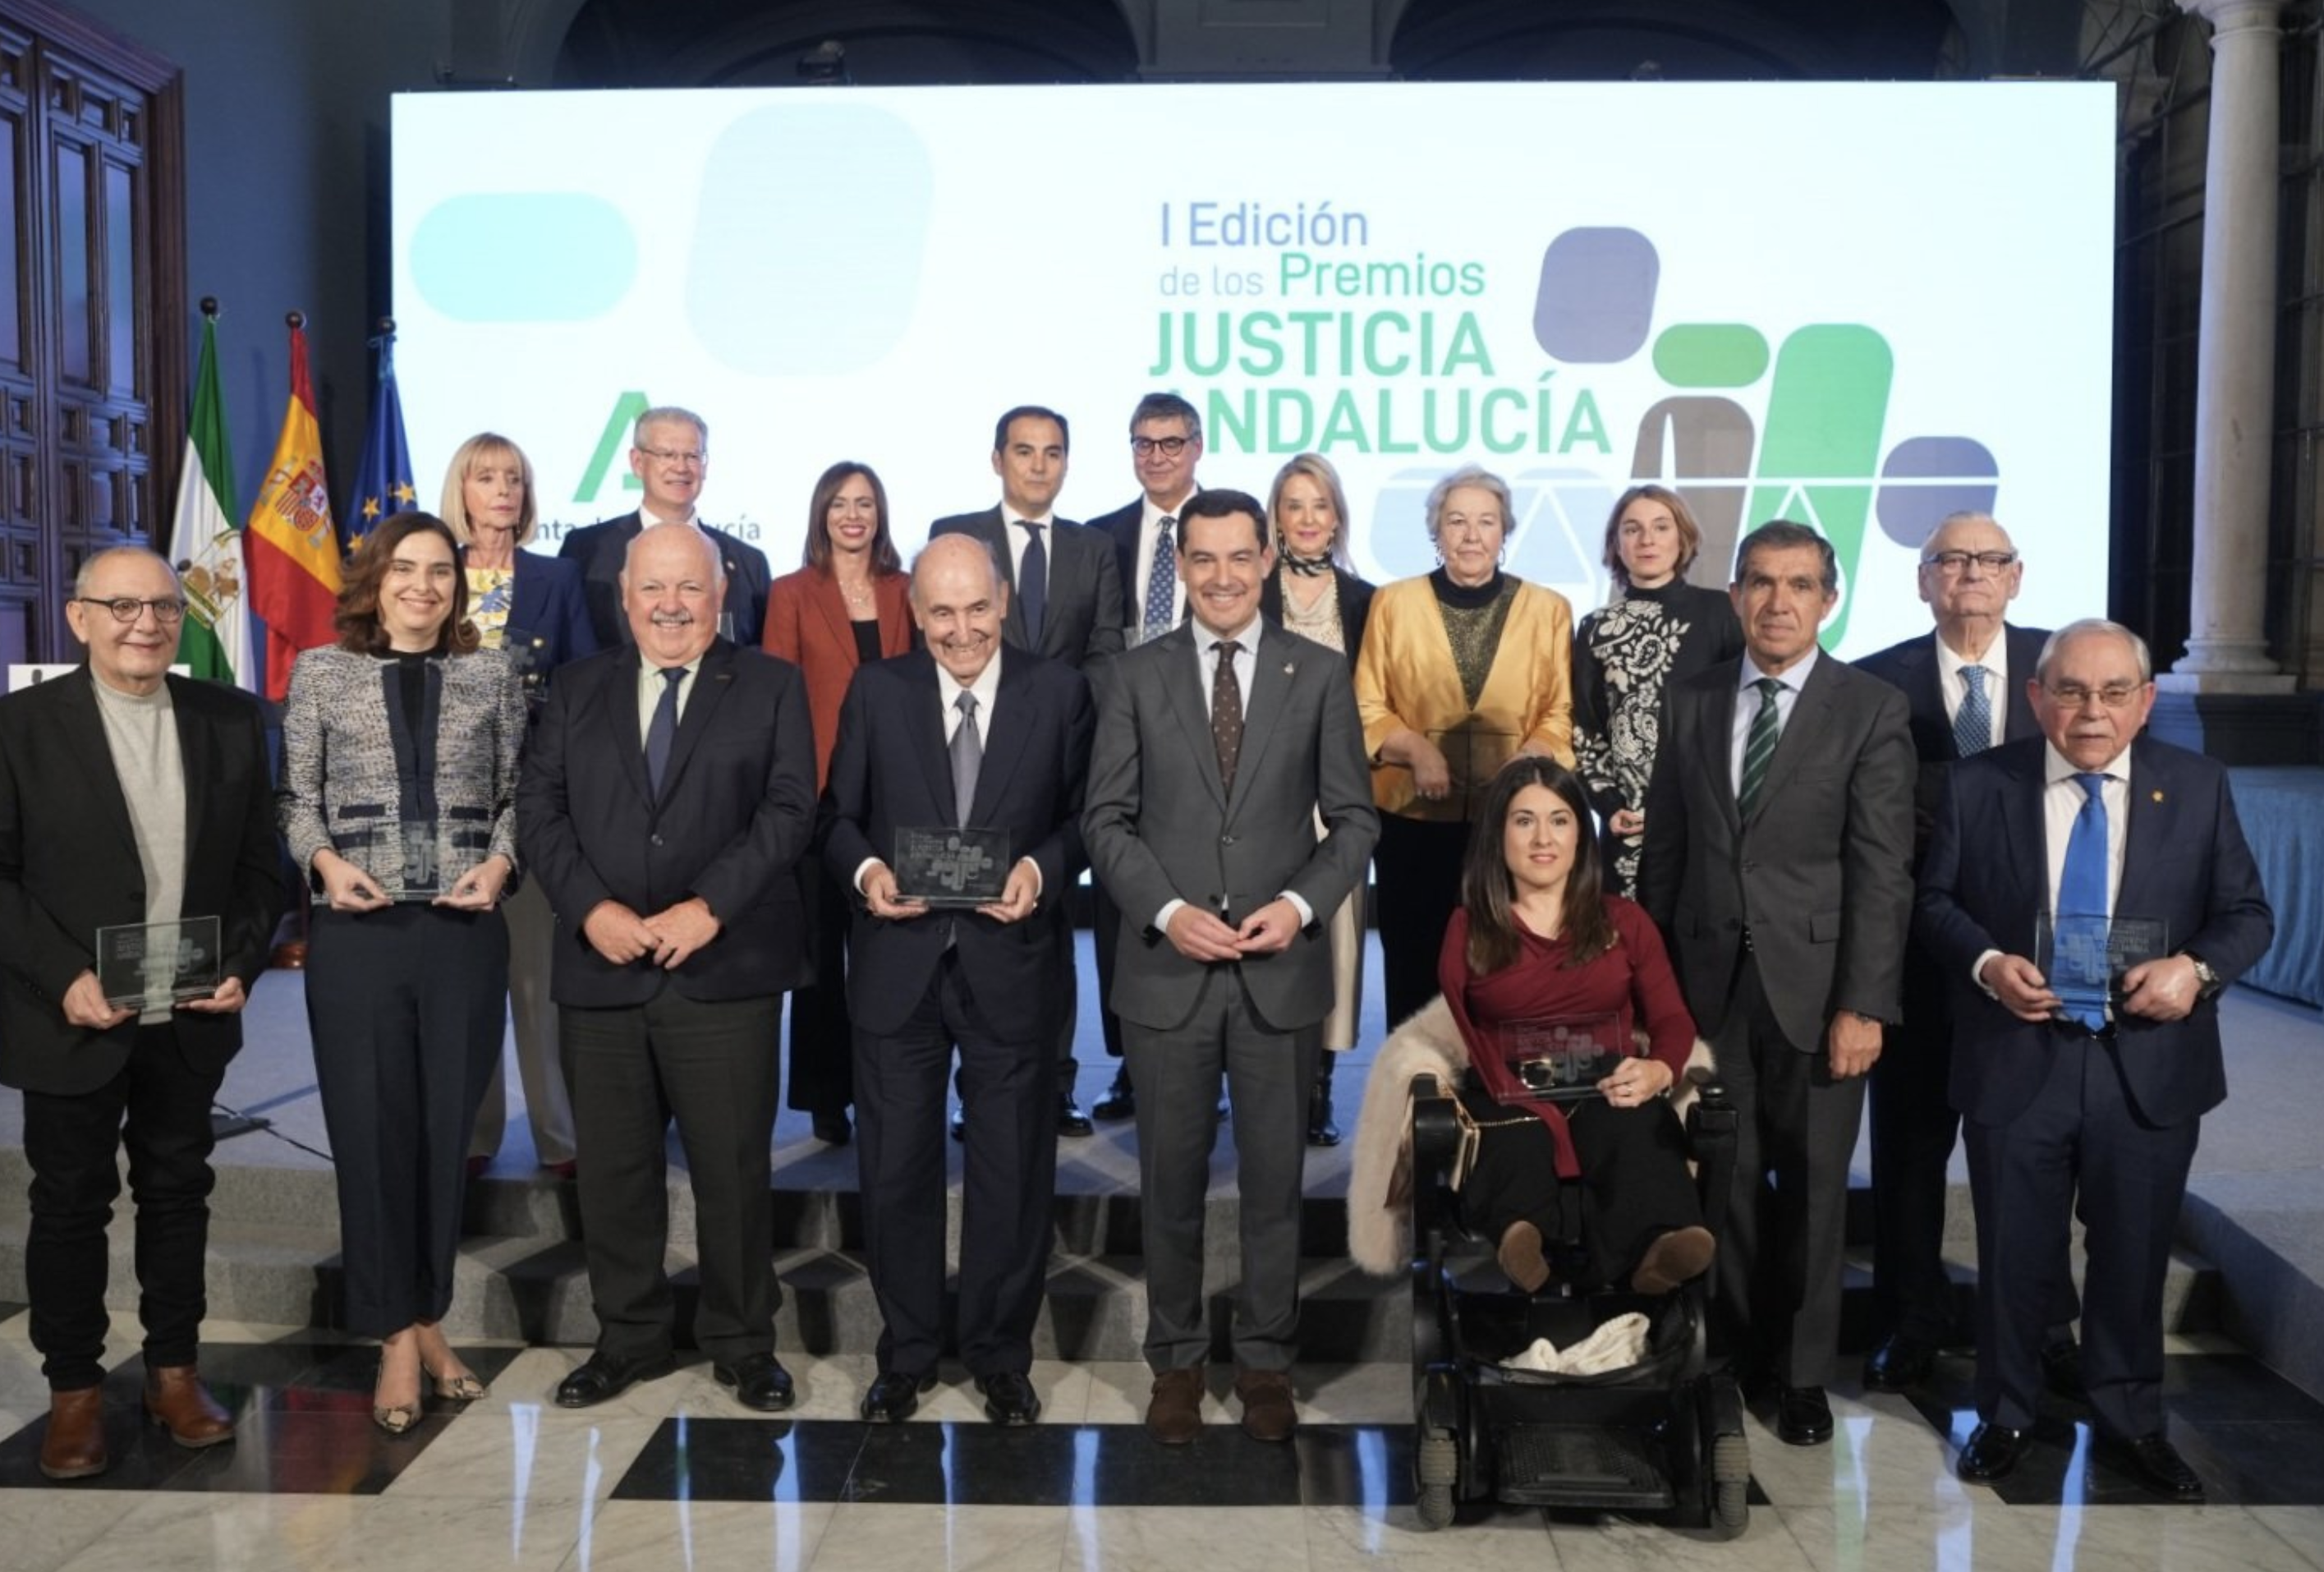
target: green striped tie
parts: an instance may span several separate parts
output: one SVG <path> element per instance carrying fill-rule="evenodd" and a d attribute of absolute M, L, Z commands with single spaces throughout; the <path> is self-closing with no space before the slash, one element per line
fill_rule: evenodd
<path fill-rule="evenodd" d="M 1739 816 L 1748 821 L 1757 804 L 1780 735 L 1780 725 L 1777 696 L 1784 685 L 1776 678 L 1762 677 L 1753 684 L 1759 690 L 1760 707 L 1753 718 L 1747 739 L 1738 800 Z"/>

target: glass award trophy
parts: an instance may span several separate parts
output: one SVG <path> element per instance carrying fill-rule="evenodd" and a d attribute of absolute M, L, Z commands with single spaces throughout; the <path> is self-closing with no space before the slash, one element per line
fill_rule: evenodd
<path fill-rule="evenodd" d="M 155 924 L 131 924 L 99 928 L 96 936 L 96 973 L 108 1004 L 143 1013 L 215 993 L 222 978 L 221 922 L 218 917 L 208 916 Z"/>
<path fill-rule="evenodd" d="M 2098 913 L 2044 913 L 2037 915 L 2034 961 L 2070 1015 L 2089 1014 L 2119 1005 L 2126 993 L 2121 981 L 2129 969 L 2168 954 L 2167 924 L 2159 920 Z"/>
<path fill-rule="evenodd" d="M 998 902 L 1003 894 L 1011 865 L 1009 835 L 1005 830 L 940 827 L 898 828 L 892 863 L 899 900 L 939 906 L 974 906 Z"/>
<path fill-rule="evenodd" d="M 402 867 L 401 890 L 396 898 L 400 902 L 431 902 L 446 892 L 447 886 L 439 857 L 438 827 L 434 821 L 406 820 L 400 825 Z"/>
<path fill-rule="evenodd" d="M 1636 1055 L 1636 1048 L 1620 1028 L 1618 1016 L 1609 1014 L 1501 1023 L 1496 1030 L 1497 1049 L 1521 1100 L 1566 1102 L 1599 1095 L 1596 1084 L 1612 1073 L 1623 1058 Z"/>

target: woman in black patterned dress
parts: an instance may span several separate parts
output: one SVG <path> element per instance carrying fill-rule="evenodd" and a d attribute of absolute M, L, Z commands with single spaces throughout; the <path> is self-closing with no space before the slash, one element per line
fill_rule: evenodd
<path fill-rule="evenodd" d="M 1680 494 L 1658 485 L 1632 486 L 1616 502 L 1606 529 L 1603 559 L 1614 583 L 1609 605 L 1585 615 L 1576 629 L 1572 663 L 1574 745 L 1578 769 L 1600 821 L 1610 892 L 1635 898 L 1643 839 L 1645 795 L 1656 749 L 1659 707 L 1665 684 L 1742 654 L 1740 625 L 1726 594 L 1687 583 L 1683 578 L 1701 547 L 1701 532 Z"/>

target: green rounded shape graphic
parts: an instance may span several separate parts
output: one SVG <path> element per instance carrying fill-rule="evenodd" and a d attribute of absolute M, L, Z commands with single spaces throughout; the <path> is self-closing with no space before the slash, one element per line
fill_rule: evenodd
<path fill-rule="evenodd" d="M 1672 326 L 1657 338 L 1652 356 L 1656 372 L 1674 387 L 1737 388 L 1755 384 L 1766 373 L 1771 357 L 1767 341 L 1757 329 L 1743 324 L 1695 323 Z"/>
<path fill-rule="evenodd" d="M 477 192 L 447 199 L 426 212 L 412 233 L 410 274 L 422 298 L 435 310 L 456 320 L 516 322 L 582 321 L 605 314 L 620 301 L 637 275 L 637 240 L 627 220 L 613 203 L 585 192 Z"/>

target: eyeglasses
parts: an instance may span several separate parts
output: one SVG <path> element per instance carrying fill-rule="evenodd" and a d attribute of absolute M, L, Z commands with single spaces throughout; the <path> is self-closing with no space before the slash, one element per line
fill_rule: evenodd
<path fill-rule="evenodd" d="M 2146 687 L 2146 683 L 2116 682 L 2094 689 L 2076 682 L 2046 686 L 2045 690 L 2053 702 L 2070 710 L 2080 710 L 2094 696 L 2107 708 L 2121 708 L 2132 702 Z"/>
<path fill-rule="evenodd" d="M 2015 552 L 1994 550 L 1979 552 L 1960 550 L 1945 550 L 1923 558 L 1923 567 L 1935 567 L 1948 576 L 1961 574 L 1972 561 L 1988 573 L 2000 573 L 2019 560 Z"/>
<path fill-rule="evenodd" d="M 115 622 L 125 625 L 135 624 L 143 611 L 151 610 L 157 623 L 172 626 L 180 621 L 187 607 L 181 599 L 171 597 L 139 598 L 126 596 L 105 598 L 81 596 L 75 598 L 82 604 L 103 606 L 108 610 Z"/>
<path fill-rule="evenodd" d="M 1157 451 L 1166 457 L 1175 458 L 1183 453 L 1188 444 L 1189 439 L 1184 436 L 1173 436 L 1158 439 L 1139 436 L 1130 439 L 1134 456 L 1145 458 Z"/>
<path fill-rule="evenodd" d="M 685 467 L 698 467 L 706 461 L 706 453 L 703 451 L 647 447 L 641 447 L 637 450 L 666 465 Z"/>

